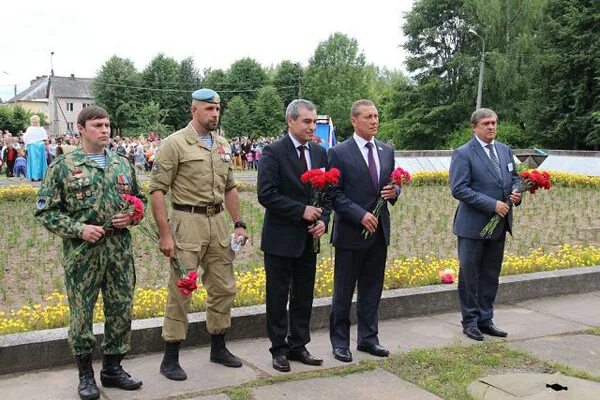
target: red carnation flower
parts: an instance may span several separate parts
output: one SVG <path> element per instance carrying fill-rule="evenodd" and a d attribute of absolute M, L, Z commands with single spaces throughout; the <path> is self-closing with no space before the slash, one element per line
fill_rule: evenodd
<path fill-rule="evenodd" d="M 177 280 L 176 285 L 179 289 L 182 295 L 189 296 L 193 291 L 197 289 L 197 281 L 198 275 L 196 271 L 191 271 L 188 275 Z"/>

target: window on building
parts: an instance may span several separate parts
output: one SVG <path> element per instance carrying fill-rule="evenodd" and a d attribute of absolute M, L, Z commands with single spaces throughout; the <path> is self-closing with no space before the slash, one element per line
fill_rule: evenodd
<path fill-rule="evenodd" d="M 74 132 L 74 123 L 72 122 L 67 122 L 67 130 L 72 133 Z"/>
<path fill-rule="evenodd" d="M 82 103 L 82 108 L 84 108 L 88 107 L 92 105 L 91 103 Z"/>
<path fill-rule="evenodd" d="M 67 111 L 71 111 L 71 113 L 74 109 L 74 104 L 72 102 L 68 102 L 67 101 L 66 106 Z"/>

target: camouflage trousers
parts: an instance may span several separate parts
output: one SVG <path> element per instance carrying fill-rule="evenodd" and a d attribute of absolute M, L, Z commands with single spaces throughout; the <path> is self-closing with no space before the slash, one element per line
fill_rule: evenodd
<path fill-rule="evenodd" d="M 70 311 L 69 342 L 75 355 L 93 353 L 96 341 L 92 328 L 94 308 L 100 291 L 102 290 L 104 319 L 104 336 L 101 348 L 104 354 L 126 354 L 130 348 L 130 337 L 135 281 L 134 259 L 131 247 L 131 236 L 128 230 L 122 230 L 112 236 L 103 238 L 101 242 L 92 244 L 71 262 L 63 264 L 65 272 L 65 281 Z M 79 240 L 64 240 L 64 259 L 68 260 L 73 251 L 83 241 Z"/>

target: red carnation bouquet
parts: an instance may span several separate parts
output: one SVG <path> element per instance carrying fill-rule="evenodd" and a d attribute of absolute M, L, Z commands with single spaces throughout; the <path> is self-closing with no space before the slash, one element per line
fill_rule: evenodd
<path fill-rule="evenodd" d="M 524 171 L 519 174 L 521 181 L 516 191 L 522 193 L 529 191 L 532 195 L 538 190 L 541 189 L 549 190 L 551 187 L 551 178 L 549 172 L 541 172 L 537 170 L 533 170 L 531 171 Z M 481 238 L 490 238 L 499 223 L 504 218 L 495 213 L 480 233 Z M 513 204 L 509 197 L 505 203 L 512 207 Z"/>
<path fill-rule="evenodd" d="M 319 208 L 326 193 L 334 186 L 338 185 L 339 182 L 340 172 L 338 168 L 332 168 L 327 171 L 320 169 L 312 169 L 303 173 L 300 178 L 302 183 L 309 186 L 312 190 L 312 198 L 311 202 L 313 206 Z M 320 239 L 313 239 L 313 249 L 315 254 L 320 253 Z M 314 225 L 316 225 L 316 220 Z"/>
<path fill-rule="evenodd" d="M 137 197 L 132 195 L 126 194 L 122 196 L 124 202 L 121 207 L 117 212 L 117 214 L 126 213 L 130 213 L 132 222 L 140 222 L 144 217 L 144 203 Z M 94 243 L 83 241 L 73 252 L 67 260 L 65 260 L 65 263 L 71 263 L 85 250 L 87 251 L 89 247 L 99 243 L 104 239 L 103 235 L 99 240 Z M 112 219 L 102 225 L 102 229 L 106 230 L 109 229 L 112 224 Z"/>
<path fill-rule="evenodd" d="M 187 268 L 183 265 L 179 259 L 174 258 L 170 260 L 172 264 L 180 274 L 181 278 L 176 281 L 176 285 L 179 289 L 180 293 L 185 296 L 189 296 L 193 291 L 197 289 L 197 281 L 198 275 L 196 271 L 187 272 Z M 139 231 L 157 245 L 159 243 L 160 237 L 158 228 L 155 222 L 147 220 L 145 223 L 138 226 Z"/>
<path fill-rule="evenodd" d="M 388 185 L 394 185 L 401 186 L 404 184 L 408 184 L 411 180 L 411 176 L 409 172 L 399 167 L 394 169 L 390 177 Z M 380 196 L 374 209 L 371 213 L 378 219 L 387 200 Z M 365 228 L 362 232 L 363 238 L 366 239 L 368 238 L 373 234 Z"/>

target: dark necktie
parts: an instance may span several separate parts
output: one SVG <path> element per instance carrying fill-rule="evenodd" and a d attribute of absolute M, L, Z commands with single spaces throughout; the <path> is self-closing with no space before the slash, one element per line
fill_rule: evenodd
<path fill-rule="evenodd" d="M 489 151 L 490 158 L 497 172 L 499 177 L 501 177 L 501 170 L 500 166 L 499 161 L 493 149 L 493 145 L 492 144 L 488 144 L 485 146 Z"/>
<path fill-rule="evenodd" d="M 308 170 L 308 166 L 305 152 L 306 146 L 302 145 L 301 145 L 297 147 L 297 148 L 300 153 L 300 161 L 302 168 L 303 172 L 309 171 Z"/>
<path fill-rule="evenodd" d="M 365 145 L 368 149 L 368 167 L 371 177 L 373 185 L 376 191 L 378 190 L 379 184 L 379 177 L 378 177 L 376 165 L 373 152 L 373 145 L 370 141 Z"/>

